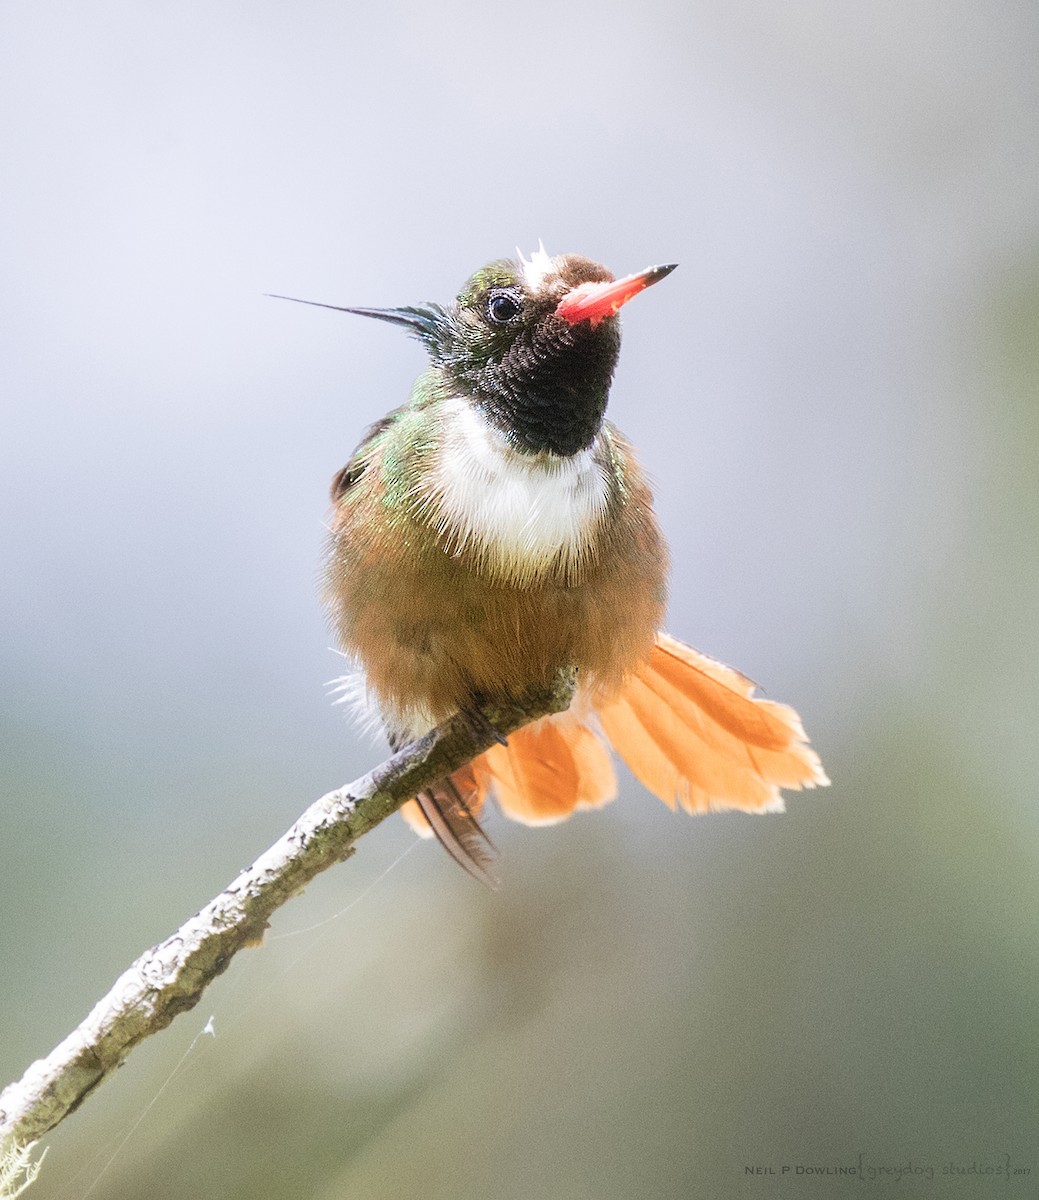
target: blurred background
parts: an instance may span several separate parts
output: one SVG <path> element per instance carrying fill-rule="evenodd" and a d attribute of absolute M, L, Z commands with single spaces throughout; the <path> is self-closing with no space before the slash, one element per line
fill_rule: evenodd
<path fill-rule="evenodd" d="M 324 684 L 341 672 L 315 598 L 328 484 L 369 422 L 405 399 L 423 354 L 397 330 L 264 298 L 265 291 L 362 306 L 450 299 L 473 268 L 516 247 L 583 252 L 623 274 L 663 260 L 682 269 L 630 309 L 610 414 L 642 450 L 675 559 L 669 628 L 799 708 L 835 784 L 789 799 L 784 817 L 675 816 L 628 779 L 611 809 L 541 831 L 493 822 L 504 887 L 490 895 L 393 818 L 277 918 L 268 945 L 240 957 L 197 1008 L 147 1044 L 53 1136 L 37 1198 L 744 1197 L 853 1194 L 857 1177 L 810 1178 L 807 1169 L 851 1167 L 901 1195 L 980 1196 L 1009 1162 L 1009 1194 L 1036 1194 L 1038 1046 L 1039 476 L 1039 12 L 1016 0 L 835 6 L 814 0 L 613 3 L 161 4 L 12 2 L 0 14 L 0 356 L 3 364 L 0 484 L 0 1084 L 61 1041 L 131 960 L 193 913 L 325 791 L 358 776 L 384 757 L 330 705 Z"/>

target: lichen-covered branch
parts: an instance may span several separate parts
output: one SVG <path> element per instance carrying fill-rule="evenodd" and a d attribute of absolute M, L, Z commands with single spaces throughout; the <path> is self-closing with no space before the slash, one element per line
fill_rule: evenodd
<path fill-rule="evenodd" d="M 570 672 L 551 685 L 507 705 L 486 706 L 487 728 L 457 715 L 410 745 L 358 781 L 331 792 L 314 803 L 280 839 L 195 916 L 130 966 L 78 1027 L 50 1055 L 33 1063 L 22 1078 L 0 1093 L 0 1154 L 32 1144 L 71 1113 L 125 1058 L 136 1044 L 167 1026 L 179 1014 L 195 1007 L 208 985 L 242 947 L 259 944 L 271 914 L 322 871 L 352 855 L 355 841 L 408 799 L 488 749 L 496 732 L 506 734 L 534 719 L 568 707 L 575 682 Z"/>

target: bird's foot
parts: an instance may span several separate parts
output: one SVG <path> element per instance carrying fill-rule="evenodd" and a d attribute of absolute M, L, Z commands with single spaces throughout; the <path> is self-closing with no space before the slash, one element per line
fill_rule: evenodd
<path fill-rule="evenodd" d="M 482 741 L 489 737 L 495 742 L 503 746 L 508 746 L 507 738 L 497 729 L 483 710 L 475 705 L 464 707 L 460 710 L 460 715 L 465 721 L 475 739 Z"/>

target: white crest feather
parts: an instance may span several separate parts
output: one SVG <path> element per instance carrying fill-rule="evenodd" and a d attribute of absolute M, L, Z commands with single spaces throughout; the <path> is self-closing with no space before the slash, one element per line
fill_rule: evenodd
<path fill-rule="evenodd" d="M 524 280 L 529 291 L 537 292 L 547 276 L 555 271 L 554 260 L 546 251 L 543 242 L 539 239 L 538 247 L 528 260 L 517 247 L 517 256 L 524 275 Z"/>

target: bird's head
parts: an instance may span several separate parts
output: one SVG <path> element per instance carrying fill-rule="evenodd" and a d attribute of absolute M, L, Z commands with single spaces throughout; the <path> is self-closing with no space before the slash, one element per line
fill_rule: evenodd
<path fill-rule="evenodd" d="M 450 391 L 467 399 L 520 451 L 570 456 L 590 446 L 601 425 L 620 346 L 619 309 L 636 295 L 671 272 L 675 265 L 658 266 L 618 280 L 604 267 L 582 256 L 570 254 L 550 257 L 541 246 L 529 259 L 496 260 L 472 274 L 451 306 L 428 305 L 390 309 L 346 308 L 342 310 L 399 324 L 421 340 Z"/>

